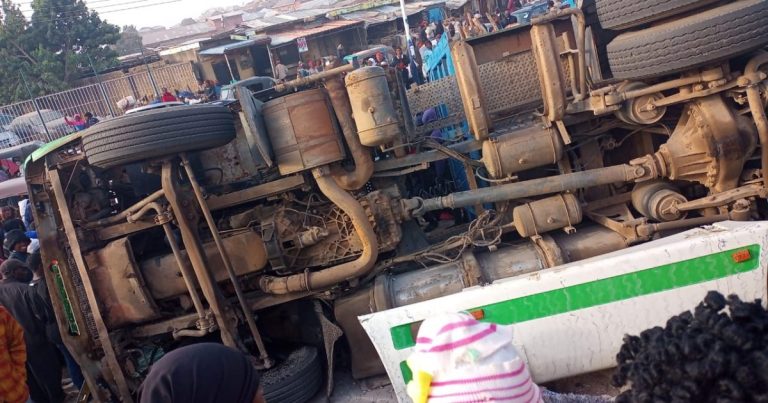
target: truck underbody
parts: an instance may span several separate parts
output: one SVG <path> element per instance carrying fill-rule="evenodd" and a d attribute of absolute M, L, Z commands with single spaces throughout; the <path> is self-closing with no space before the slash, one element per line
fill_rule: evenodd
<path fill-rule="evenodd" d="M 281 371 L 297 357 L 326 368 L 329 394 L 335 357 L 348 361 L 355 378 L 388 373 L 398 387 L 405 376 L 394 369 L 405 348 L 390 347 L 369 330 L 378 314 L 368 317 L 366 334 L 357 317 L 383 311 L 380 330 L 418 322 L 401 320 L 403 312 L 437 308 L 437 297 L 497 294 L 494 288 L 567 265 L 664 238 L 694 227 L 726 221 L 765 221 L 768 179 L 761 170 L 768 162 L 767 75 L 768 1 L 743 0 L 732 2 L 704 2 L 649 21 L 648 15 L 605 29 L 579 9 L 555 10 L 525 25 L 451 44 L 451 58 L 457 74 L 407 91 L 400 73 L 395 68 L 345 64 L 259 92 L 235 86 L 238 103 L 222 106 L 183 106 L 126 115 L 50 144 L 33 154 L 25 169 L 49 287 L 63 339 L 79 362 L 95 401 L 131 401 L 148 368 L 167 351 L 197 341 L 217 341 L 253 354 L 266 374 Z M 277 380 L 265 386 L 268 401 L 304 401 L 307 395 L 286 393 Z M 307 394 L 316 392 L 324 378 L 303 368 Z M 693 36 L 709 30 L 714 34 L 703 44 Z M 601 265 L 598 277 L 610 277 L 611 267 Z M 464 310 L 483 305 L 465 298 Z M 763 282 L 749 297 L 766 294 Z"/>

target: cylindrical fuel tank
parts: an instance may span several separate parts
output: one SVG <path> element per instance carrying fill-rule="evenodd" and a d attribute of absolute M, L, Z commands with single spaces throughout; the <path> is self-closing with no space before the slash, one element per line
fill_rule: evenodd
<path fill-rule="evenodd" d="M 482 148 L 482 160 L 490 176 L 495 179 L 500 179 L 530 169 L 555 163 L 561 159 L 563 151 L 561 138 L 554 128 L 531 127 L 506 134 L 484 141 Z"/>
<path fill-rule="evenodd" d="M 528 237 L 541 234 L 557 229 L 569 227 L 580 223 L 582 219 L 582 210 L 580 204 L 577 199 L 573 194 L 558 194 L 558 195 L 528 203 L 515 207 L 513 211 L 513 219 L 516 229 L 520 236 L 524 237 Z"/>
<path fill-rule="evenodd" d="M 351 72 L 346 76 L 345 81 L 352 108 L 353 115 L 361 142 L 364 146 L 374 147 L 386 144 L 393 141 L 399 137 L 400 131 L 397 115 L 395 111 L 384 69 L 377 66 L 367 66 Z"/>
<path fill-rule="evenodd" d="M 280 174 L 285 175 L 294 173 L 329 164 L 344 159 L 344 153 L 339 130 L 327 97 L 323 89 L 312 89 L 292 94 L 269 101 L 264 105 L 263 114 L 267 130 L 276 158 Z"/>

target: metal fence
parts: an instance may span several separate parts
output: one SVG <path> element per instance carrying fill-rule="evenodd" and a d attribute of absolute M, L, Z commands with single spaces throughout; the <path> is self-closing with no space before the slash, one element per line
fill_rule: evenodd
<path fill-rule="evenodd" d="M 148 71 L 136 73 L 105 81 L 0 107 L 0 149 L 31 141 L 51 141 L 75 131 L 75 127 L 67 123 L 68 118 L 78 114 L 83 115 L 88 112 L 98 119 L 103 120 L 122 115 L 129 106 L 135 106 L 143 102 L 150 102 L 157 96 L 153 79 L 159 92 L 165 86 L 172 92 L 176 90 L 193 90 L 197 88 L 197 79 L 192 63 L 181 63 Z M 129 101 L 120 103 L 125 99 Z"/>

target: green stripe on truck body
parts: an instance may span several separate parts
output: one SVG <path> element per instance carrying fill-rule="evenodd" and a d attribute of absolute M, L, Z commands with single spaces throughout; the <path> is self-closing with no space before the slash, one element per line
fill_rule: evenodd
<path fill-rule="evenodd" d="M 471 309 L 468 311 L 483 310 L 483 321 L 506 325 L 518 323 L 611 303 L 718 279 L 754 270 L 759 266 L 760 246 L 756 244 L 748 246 L 612 277 L 504 301 Z M 414 327 L 412 322 L 391 328 L 390 331 L 394 348 L 400 350 L 415 346 Z M 747 249 L 750 253 L 749 259 L 738 263 L 734 260 L 733 253 Z"/>

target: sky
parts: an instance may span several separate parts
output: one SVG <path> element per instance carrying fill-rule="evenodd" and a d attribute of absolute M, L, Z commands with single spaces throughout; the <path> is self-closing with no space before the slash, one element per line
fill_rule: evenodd
<path fill-rule="evenodd" d="M 121 26 L 128 25 L 135 25 L 139 28 L 159 25 L 170 26 L 178 24 L 184 18 L 196 18 L 206 10 L 211 8 L 231 6 L 244 3 L 244 0 L 85 0 L 88 7 L 94 9 L 101 14 L 102 18 L 113 24 Z M 12 0 L 19 5 L 26 16 L 30 17 L 31 13 L 30 5 L 32 0 Z"/>

